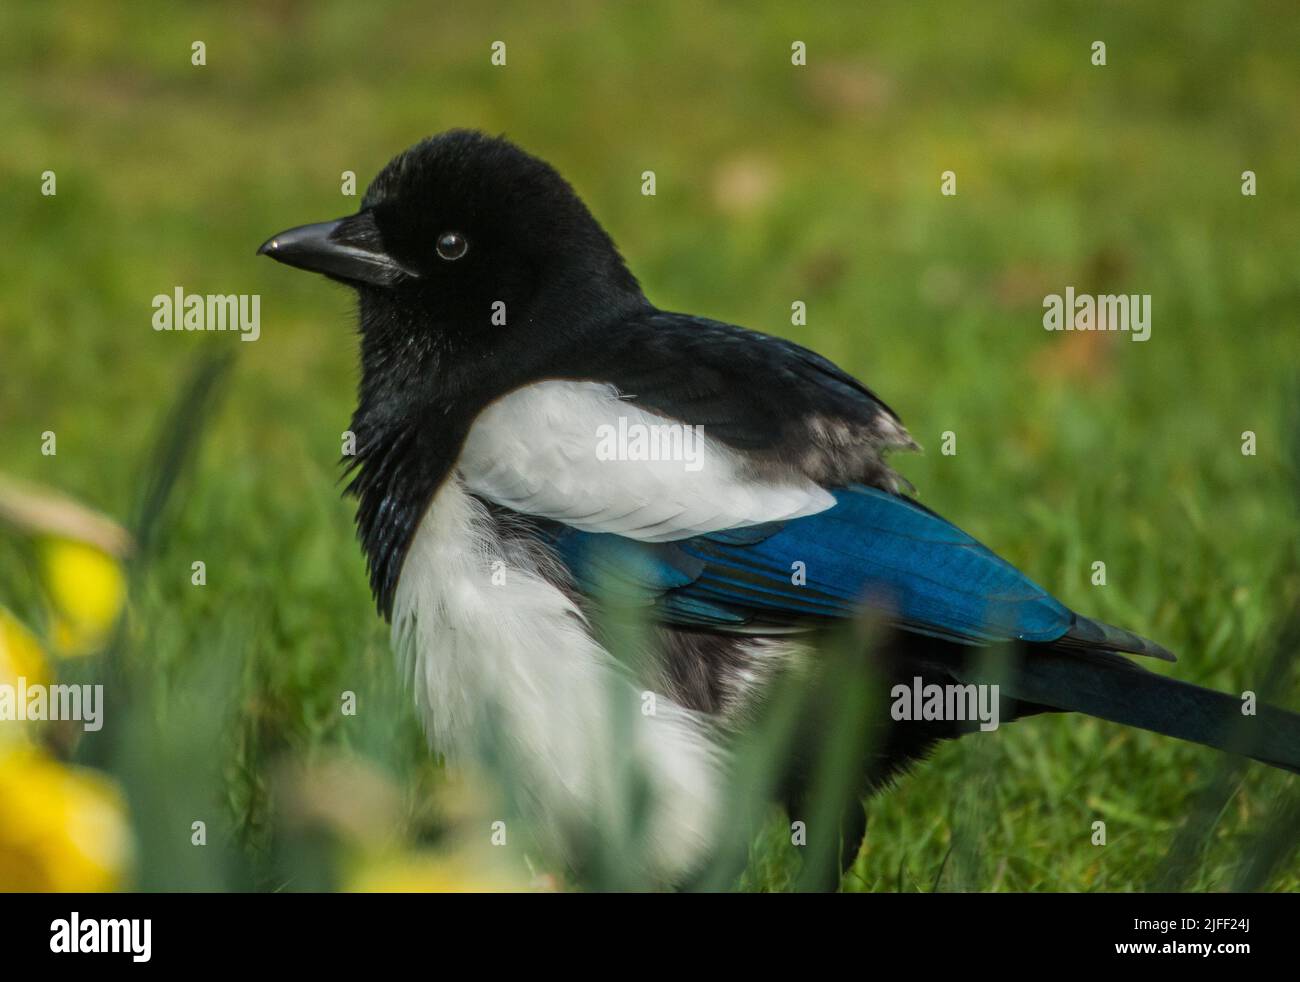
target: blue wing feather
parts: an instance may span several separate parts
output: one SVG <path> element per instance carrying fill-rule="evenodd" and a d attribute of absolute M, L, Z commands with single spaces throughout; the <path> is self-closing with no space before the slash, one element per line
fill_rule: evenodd
<path fill-rule="evenodd" d="M 607 534 L 586 533 L 562 526 L 549 527 L 546 535 L 582 590 L 655 606 L 656 614 L 666 622 L 727 630 L 753 624 L 783 624 L 849 617 L 866 607 L 880 610 L 913 631 L 970 643 L 984 643 L 1002 640 L 1053 641 L 1067 633 L 1074 619 L 1070 611 L 1014 567 L 944 519 L 908 499 L 870 487 L 856 486 L 833 491 L 837 504 L 824 512 L 791 521 L 704 535 L 672 543 L 646 544 Z M 795 564 L 802 563 L 803 582 L 796 584 Z"/>

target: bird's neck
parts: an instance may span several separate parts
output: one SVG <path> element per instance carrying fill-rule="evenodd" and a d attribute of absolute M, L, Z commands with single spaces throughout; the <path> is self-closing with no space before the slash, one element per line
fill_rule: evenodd
<path fill-rule="evenodd" d="M 363 299 L 361 343 L 362 375 L 351 430 L 355 438 L 355 455 L 343 460 L 351 479 L 346 491 L 358 499 L 356 521 L 377 606 L 385 618 L 391 615 L 393 597 L 406 553 L 430 501 L 451 473 L 473 421 L 493 399 L 523 385 L 549 377 L 575 377 L 568 352 L 596 347 L 602 328 L 649 306 L 639 292 L 600 291 L 597 303 L 586 307 L 600 313 L 587 320 L 573 315 L 572 291 L 568 292 L 569 309 L 551 310 L 540 295 L 523 326 L 512 324 L 495 337 L 494 347 L 481 346 L 482 328 L 458 332 L 452 324 L 441 330 L 424 319 L 411 323 L 403 318 L 428 316 L 426 312 L 411 312 L 380 297 Z M 529 335 L 541 323 L 550 336 Z"/>
<path fill-rule="evenodd" d="M 393 598 L 406 553 L 427 505 L 451 471 L 474 413 L 467 399 L 458 399 L 449 369 L 451 360 L 442 338 L 431 332 L 414 330 L 396 320 L 397 314 L 390 310 L 369 322 L 363 305 L 362 374 L 351 429 L 355 439 L 355 455 L 344 459 L 345 470 L 352 476 L 346 492 L 357 498 L 356 525 L 366 558 L 371 587 L 379 612 L 387 619 L 391 614 Z"/>

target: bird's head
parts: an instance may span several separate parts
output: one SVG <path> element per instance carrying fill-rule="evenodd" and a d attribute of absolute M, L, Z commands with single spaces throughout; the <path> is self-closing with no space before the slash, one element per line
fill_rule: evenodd
<path fill-rule="evenodd" d="M 397 575 L 417 521 L 451 467 L 474 416 L 500 394 L 547 374 L 564 352 L 586 348 L 606 326 L 648 304 L 613 243 L 568 184 L 553 168 L 503 139 L 457 129 L 424 140 L 394 158 L 371 183 L 356 215 L 290 229 L 268 239 L 258 251 L 285 264 L 323 274 L 354 289 L 359 297 L 362 369 L 357 406 L 349 429 L 356 437 L 355 451 L 343 461 L 352 478 L 346 490 L 359 498 L 357 518 L 380 611 L 390 614 Z"/>
<path fill-rule="evenodd" d="M 356 289 L 360 297 L 363 334 L 384 334 L 385 345 L 418 350 L 430 345 L 453 359 L 543 343 L 536 331 L 558 331 L 643 303 L 639 288 L 610 239 L 564 179 L 552 167 L 505 140 L 466 130 L 452 130 L 422 141 L 394 158 L 371 183 L 356 215 L 297 227 L 271 237 L 258 251 L 288 265 L 320 273 Z"/>

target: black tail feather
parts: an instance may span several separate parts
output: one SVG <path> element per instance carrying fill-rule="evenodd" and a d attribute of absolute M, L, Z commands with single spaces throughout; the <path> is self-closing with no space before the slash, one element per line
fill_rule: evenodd
<path fill-rule="evenodd" d="M 971 661 L 953 671 L 967 682 L 999 682 L 1003 695 L 1054 710 L 1078 712 L 1245 756 L 1296 773 L 1300 773 L 1300 715 L 1260 703 L 1253 705 L 1253 715 L 1244 713 L 1245 699 L 1155 674 L 1115 653 L 1052 645 L 1027 647 L 1016 659 L 1011 672 Z"/>

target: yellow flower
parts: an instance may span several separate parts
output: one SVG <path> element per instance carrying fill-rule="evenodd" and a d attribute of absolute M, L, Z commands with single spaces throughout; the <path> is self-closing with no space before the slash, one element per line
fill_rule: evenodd
<path fill-rule="evenodd" d="M 125 599 L 125 575 L 117 560 L 98 547 L 72 539 L 53 537 L 41 541 L 39 552 L 43 578 L 52 603 L 52 641 L 61 655 L 79 655 L 93 652 L 105 642 L 116 623 Z"/>
<path fill-rule="evenodd" d="M 0 686 L 10 686 L 17 691 L 20 677 L 26 680 L 27 685 L 47 685 L 50 680 L 43 651 L 36 637 L 6 608 L 0 606 Z M 21 738 L 29 733 L 29 724 L 11 719 L 0 719 L 0 742 L 8 739 Z"/>
<path fill-rule="evenodd" d="M 130 854 L 130 842 L 123 801 L 114 785 L 96 772 L 59 763 L 34 748 L 16 744 L 0 745 L 0 891 L 106 891 L 121 888 Z"/>

